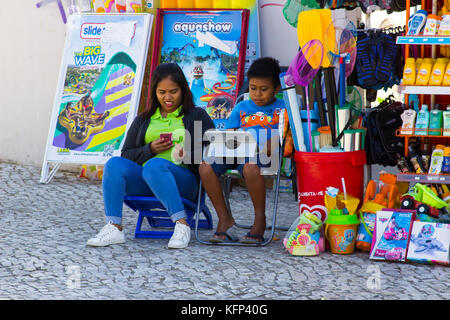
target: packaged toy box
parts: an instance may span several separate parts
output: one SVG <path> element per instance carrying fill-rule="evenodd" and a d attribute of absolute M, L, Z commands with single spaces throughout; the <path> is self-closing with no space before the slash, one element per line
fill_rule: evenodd
<path fill-rule="evenodd" d="M 407 248 L 410 235 L 411 228 L 416 214 L 410 210 L 392 209 L 384 209 L 381 211 L 378 210 L 375 223 L 374 235 L 371 248 L 370 259 L 379 260 L 384 260 L 405 261 L 406 259 Z"/>
<path fill-rule="evenodd" d="M 324 240 L 321 234 L 322 222 L 317 216 L 307 211 L 305 211 L 302 215 L 298 216 L 289 229 L 284 238 L 283 244 L 286 249 L 291 255 L 300 256 L 313 256 L 317 255 L 324 250 Z"/>
<path fill-rule="evenodd" d="M 450 237 L 450 224 L 446 224 L 425 222 L 415 221 L 412 228 L 410 241 L 408 249 L 407 260 L 417 262 L 422 262 L 427 263 L 449 265 Z"/>
<path fill-rule="evenodd" d="M 360 215 L 360 219 L 361 223 L 358 228 L 356 243 L 357 248 L 363 251 L 369 252 L 372 243 L 373 231 L 375 226 L 376 214 L 374 213 L 361 211 Z"/>

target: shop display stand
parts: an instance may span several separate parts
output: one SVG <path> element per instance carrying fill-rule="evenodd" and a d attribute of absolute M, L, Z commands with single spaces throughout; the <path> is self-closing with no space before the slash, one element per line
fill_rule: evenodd
<path fill-rule="evenodd" d="M 401 36 L 396 39 L 396 44 L 403 44 L 407 45 L 407 48 L 405 56 L 408 57 L 408 53 L 409 45 L 450 45 L 450 36 Z M 404 86 L 400 85 L 398 88 L 398 93 L 403 94 L 433 95 L 450 95 L 450 87 L 442 86 Z M 407 17 L 407 22 L 409 19 Z"/>
<path fill-rule="evenodd" d="M 404 86 L 400 85 L 399 87 L 398 85 L 398 93 L 403 94 L 409 94 L 428 95 L 450 95 L 450 87 L 448 86 Z"/>
<path fill-rule="evenodd" d="M 436 45 L 450 45 L 450 36 L 398 36 L 395 43 L 405 45 L 405 62 L 409 57 L 409 45 L 421 45 L 421 56 L 424 57 L 424 46 L 428 45 L 432 45 L 432 58 L 436 58 Z M 398 85 L 398 93 L 405 95 L 405 105 L 408 105 L 408 94 L 416 94 L 421 96 L 421 101 L 423 101 L 423 95 L 431 95 L 431 105 L 434 105 L 434 95 L 450 95 L 450 87 L 442 86 L 408 86 Z M 397 181 L 433 184 L 450 184 L 450 175 L 446 174 L 427 174 L 405 173 L 397 173 Z M 398 129 L 396 133 L 397 137 L 403 137 L 405 141 L 405 156 L 408 156 L 409 142 L 409 138 L 413 137 L 420 138 L 435 138 L 445 139 L 450 138 L 450 136 L 443 136 L 443 129 L 427 129 L 428 135 L 403 134 L 405 129 Z M 406 34 L 408 31 L 408 22 L 410 18 L 410 0 L 406 0 Z M 437 14 L 437 0 L 432 0 L 432 13 Z M 423 9 L 426 7 L 426 0 L 422 0 L 421 5 Z M 406 129 L 416 133 L 416 128 Z M 436 134 L 429 134 L 431 132 Z"/>
<path fill-rule="evenodd" d="M 396 134 L 396 136 L 404 138 L 405 141 L 404 146 L 405 157 L 406 156 L 408 155 L 409 145 L 409 138 L 440 138 L 444 139 L 446 138 L 450 138 L 450 136 L 444 136 L 443 133 L 443 129 L 428 129 L 428 133 L 434 132 L 440 134 L 428 134 L 424 135 L 412 134 L 405 134 L 401 132 L 403 131 L 410 130 L 413 132 L 417 132 L 418 130 L 422 130 L 424 129 L 419 129 L 414 128 L 410 129 L 397 129 Z"/>
<path fill-rule="evenodd" d="M 401 37 L 397 37 L 396 43 L 398 44 L 425 45 L 446 45 L 450 44 L 450 36 L 399 36 Z"/>
<path fill-rule="evenodd" d="M 401 173 L 397 174 L 397 181 L 404 182 L 410 182 L 428 184 L 450 184 L 450 174 L 426 174 L 406 173 Z"/>

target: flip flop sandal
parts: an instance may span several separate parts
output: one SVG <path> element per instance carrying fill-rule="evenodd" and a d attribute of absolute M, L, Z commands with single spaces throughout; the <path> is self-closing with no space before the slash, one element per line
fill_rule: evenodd
<path fill-rule="evenodd" d="M 264 242 L 264 237 L 258 234 L 250 234 L 250 232 L 248 232 L 240 241 L 240 243 L 251 244 L 259 244 L 263 242 Z"/>
<path fill-rule="evenodd" d="M 215 232 L 213 236 L 208 240 L 211 243 L 233 243 L 238 241 L 239 240 L 236 236 L 232 235 L 235 233 L 233 231 L 236 227 L 236 225 L 231 226 L 226 232 Z M 226 237 L 222 239 L 214 236 L 223 236 Z"/>
<path fill-rule="evenodd" d="M 358 33 L 357 52 L 357 56 L 355 66 L 357 70 L 358 76 L 358 81 L 363 88 L 367 89 L 376 84 L 377 82 L 375 75 L 375 57 L 373 57 L 375 49 L 372 43 L 372 39 L 368 36 L 363 33 Z"/>
<path fill-rule="evenodd" d="M 377 56 L 376 77 L 380 82 L 386 82 L 390 79 L 393 69 L 393 65 L 395 61 L 397 53 L 397 47 L 393 38 L 386 34 L 382 34 L 380 37 L 380 41 L 377 46 L 378 58 Z"/>

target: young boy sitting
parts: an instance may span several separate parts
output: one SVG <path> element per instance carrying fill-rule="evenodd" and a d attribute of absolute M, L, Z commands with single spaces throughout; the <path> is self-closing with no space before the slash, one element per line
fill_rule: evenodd
<path fill-rule="evenodd" d="M 247 72 L 250 100 L 242 101 L 235 106 L 226 122 L 226 129 L 248 130 L 252 132 L 259 145 L 266 145 L 259 149 L 260 154 L 265 151 L 270 150 L 271 131 L 278 129 L 278 116 L 284 108 L 284 102 L 275 97 L 280 89 L 280 67 L 278 61 L 269 57 L 256 59 Z M 250 196 L 253 204 L 255 216 L 253 225 L 248 233 L 240 239 L 242 243 L 258 244 L 264 241 L 263 235 L 266 228 L 265 203 L 266 197 L 266 191 L 264 178 L 261 174 L 260 168 L 268 165 L 262 163 L 259 156 L 257 160 L 247 159 L 241 164 L 227 164 L 227 160 L 222 164 L 216 163 L 210 164 L 204 161 L 201 165 L 199 170 L 203 185 L 217 213 L 219 221 L 216 232 L 209 241 L 215 243 L 234 242 L 239 240 L 231 234 L 235 222 L 226 205 L 219 178 L 225 171 L 237 169 L 244 178 Z M 268 140 L 260 141 L 264 136 Z M 264 132 L 257 132 L 264 129 Z"/>

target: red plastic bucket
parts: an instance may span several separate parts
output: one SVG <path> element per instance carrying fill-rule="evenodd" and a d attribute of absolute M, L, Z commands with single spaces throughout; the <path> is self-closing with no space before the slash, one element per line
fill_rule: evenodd
<path fill-rule="evenodd" d="M 298 202 L 300 215 L 306 210 L 315 214 L 324 222 L 327 217 L 327 211 L 324 202 L 324 195 L 327 188 L 331 186 L 337 188 L 342 192 L 342 178 L 344 178 L 347 193 L 360 199 L 360 203 L 362 203 L 364 188 L 364 166 L 366 163 L 366 154 L 364 150 L 359 151 L 343 152 L 336 153 L 304 152 L 295 152 L 294 157 L 296 165 L 297 177 Z"/>

